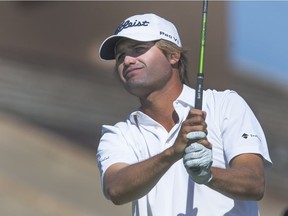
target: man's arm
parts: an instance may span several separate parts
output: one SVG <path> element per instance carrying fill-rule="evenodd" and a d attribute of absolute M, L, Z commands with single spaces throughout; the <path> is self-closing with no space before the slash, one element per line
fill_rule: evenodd
<path fill-rule="evenodd" d="M 207 185 L 211 188 L 231 198 L 243 200 L 243 199 L 250 200 L 261 200 L 264 194 L 265 188 L 265 181 L 264 164 L 263 159 L 260 155 L 256 154 L 241 154 L 233 159 L 230 164 L 230 168 L 226 169 L 211 167 L 213 178 Z"/>
<path fill-rule="evenodd" d="M 169 148 L 161 153 L 146 160 L 135 164 L 129 165 L 122 163 L 118 163 L 110 166 L 105 173 L 104 180 L 104 193 L 114 204 L 118 205 L 123 204 L 142 197 L 150 191 L 164 174 L 179 158 L 175 157 L 172 148 Z"/>

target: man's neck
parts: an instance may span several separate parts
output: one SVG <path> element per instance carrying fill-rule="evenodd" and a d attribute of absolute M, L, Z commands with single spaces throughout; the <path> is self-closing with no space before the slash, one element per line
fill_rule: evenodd
<path fill-rule="evenodd" d="M 143 98 L 140 98 L 141 106 L 140 110 L 141 109 L 145 114 L 149 116 L 160 124 L 168 131 L 170 131 L 174 125 L 179 121 L 178 116 L 174 109 L 173 102 L 178 98 L 181 93 L 183 88 L 183 84 L 182 83 L 180 84 L 172 85 L 164 90 L 158 91 L 159 92 L 154 92 L 147 97 Z"/>

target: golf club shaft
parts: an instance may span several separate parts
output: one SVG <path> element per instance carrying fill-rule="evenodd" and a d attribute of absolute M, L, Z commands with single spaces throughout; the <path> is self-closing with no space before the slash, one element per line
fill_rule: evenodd
<path fill-rule="evenodd" d="M 208 6 L 208 0 L 203 0 L 202 22 L 201 35 L 200 53 L 199 66 L 199 70 L 197 76 L 197 81 L 195 97 L 195 108 L 201 110 L 202 108 L 203 89 L 204 75 L 204 65 L 205 53 L 206 33 L 207 18 Z"/>

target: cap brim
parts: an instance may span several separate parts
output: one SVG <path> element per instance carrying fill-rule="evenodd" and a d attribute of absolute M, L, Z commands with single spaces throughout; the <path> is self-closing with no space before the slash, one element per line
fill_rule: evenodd
<path fill-rule="evenodd" d="M 115 53 L 114 49 L 116 44 L 119 39 L 123 38 L 122 36 L 118 36 L 114 35 L 109 37 L 101 44 L 99 51 L 100 58 L 104 60 L 111 60 L 115 59 Z"/>

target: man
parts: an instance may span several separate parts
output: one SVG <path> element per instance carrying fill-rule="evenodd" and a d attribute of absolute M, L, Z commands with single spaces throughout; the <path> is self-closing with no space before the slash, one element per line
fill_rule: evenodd
<path fill-rule="evenodd" d="M 237 215 L 250 216 L 259 215 L 257 203 L 263 196 L 265 188 L 265 179 L 264 168 L 271 163 L 264 134 L 256 118 L 246 103 L 237 93 L 227 90 L 223 92 L 208 90 L 204 91 L 203 111 L 193 108 L 195 91 L 186 85 L 186 65 L 184 53 L 177 30 L 172 23 L 154 14 L 144 14 L 130 17 L 121 23 L 114 34 L 106 39 L 100 47 L 100 57 L 105 60 L 115 59 L 115 71 L 120 81 L 128 92 L 139 98 L 140 104 L 139 109 L 129 115 L 126 121 L 120 122 L 113 126 L 104 125 L 97 153 L 98 163 L 104 195 L 116 205 L 132 202 L 132 211 L 134 216 L 204 216 Z"/>

